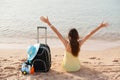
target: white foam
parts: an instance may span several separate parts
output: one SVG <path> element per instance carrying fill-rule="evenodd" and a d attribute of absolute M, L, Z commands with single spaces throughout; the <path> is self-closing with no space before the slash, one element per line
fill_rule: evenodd
<path fill-rule="evenodd" d="M 0 42 L 0 49 L 28 49 L 26 48 L 30 45 L 33 45 L 37 43 L 37 40 L 35 39 L 27 39 L 23 38 L 25 39 L 21 38 L 14 38 L 16 39 L 12 38 L 1 38 L 1 40 L 4 40 Z M 118 41 L 112 41 L 98 40 L 89 40 L 85 42 L 81 48 L 81 50 L 101 50 L 108 49 L 120 46 L 120 40 Z M 60 40 L 59 39 L 50 38 L 47 40 L 47 44 L 51 47 L 49 48 L 64 48 L 64 46 Z M 46 44 L 45 43 L 44 39 L 40 39 L 40 43 Z"/>

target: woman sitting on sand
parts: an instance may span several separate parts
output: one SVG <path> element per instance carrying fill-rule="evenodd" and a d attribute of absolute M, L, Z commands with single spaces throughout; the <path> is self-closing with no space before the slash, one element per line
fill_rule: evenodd
<path fill-rule="evenodd" d="M 84 42 L 88 39 L 96 32 L 100 29 L 107 26 L 109 25 L 107 23 L 103 23 L 103 22 L 95 29 L 92 31 L 86 36 L 82 39 L 79 39 L 79 35 L 76 29 L 74 28 L 70 30 L 68 34 L 68 39 L 70 40 L 66 40 L 61 34 L 55 27 L 55 26 L 52 25 L 49 20 L 47 16 L 47 18 L 42 16 L 40 18 L 41 22 L 42 21 L 48 25 L 57 35 L 58 37 L 64 45 L 65 47 L 66 53 L 64 55 L 63 61 L 62 65 L 64 70 L 68 72 L 78 71 L 80 68 L 80 62 L 78 57 L 80 50 L 80 49 Z"/>

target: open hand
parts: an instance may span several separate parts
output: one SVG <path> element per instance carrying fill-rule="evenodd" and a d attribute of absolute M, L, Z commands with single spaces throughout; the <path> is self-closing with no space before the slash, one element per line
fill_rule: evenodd
<path fill-rule="evenodd" d="M 48 17 L 41 16 L 40 19 L 41 21 L 49 25 L 51 24 L 49 21 Z"/>
<path fill-rule="evenodd" d="M 102 22 L 100 25 L 100 27 L 106 27 L 110 24 Z"/>

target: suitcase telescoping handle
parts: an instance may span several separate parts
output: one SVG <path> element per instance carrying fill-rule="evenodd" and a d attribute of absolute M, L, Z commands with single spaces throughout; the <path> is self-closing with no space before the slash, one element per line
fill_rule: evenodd
<path fill-rule="evenodd" d="M 42 26 L 38 26 L 37 29 L 37 43 L 39 43 L 39 29 L 45 29 L 45 44 L 47 44 L 47 27 Z"/>

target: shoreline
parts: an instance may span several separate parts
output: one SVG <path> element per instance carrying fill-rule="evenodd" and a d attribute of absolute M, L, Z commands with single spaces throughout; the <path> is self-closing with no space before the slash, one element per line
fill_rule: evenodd
<path fill-rule="evenodd" d="M 28 46 L 32 45 L 37 44 L 37 40 L 36 39 L 32 39 L 20 38 L 1 38 L 0 43 L 0 49 L 25 49 L 25 51 L 28 47 Z M 81 48 L 81 50 L 98 51 L 97 50 L 99 51 L 112 48 L 119 47 L 120 47 L 120 40 L 114 41 L 100 40 L 92 39 L 90 39 L 86 41 Z M 60 40 L 56 38 L 48 38 L 47 40 L 47 44 L 48 44 L 50 48 L 64 48 L 64 47 Z M 40 43 L 46 44 L 45 43 L 44 39 L 40 39 Z"/>

